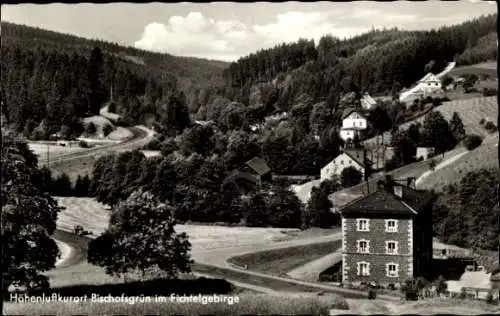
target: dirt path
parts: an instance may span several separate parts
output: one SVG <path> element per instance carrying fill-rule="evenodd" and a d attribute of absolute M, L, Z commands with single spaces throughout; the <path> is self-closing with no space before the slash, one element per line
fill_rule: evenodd
<path fill-rule="evenodd" d="M 55 264 L 56 267 L 63 265 L 68 260 L 72 257 L 72 252 L 74 251 L 73 247 L 72 247 L 68 244 L 59 240 L 55 240 L 56 243 L 61 253 L 61 255 L 57 260 Z"/>
<path fill-rule="evenodd" d="M 464 151 L 446 159 L 435 166 L 434 170 L 429 170 L 425 172 L 419 177 L 417 179 L 414 184 L 418 187 L 421 182 L 427 177 L 434 172 L 439 170 L 453 163 L 459 159 L 463 156 L 468 153 L 468 151 Z"/>

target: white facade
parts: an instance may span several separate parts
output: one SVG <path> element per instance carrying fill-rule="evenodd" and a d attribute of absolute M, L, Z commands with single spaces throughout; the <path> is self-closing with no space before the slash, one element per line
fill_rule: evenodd
<path fill-rule="evenodd" d="M 401 93 L 399 98 L 400 102 L 408 102 L 412 101 L 417 98 L 421 98 L 434 93 L 441 90 L 442 88 L 441 80 L 438 77 L 431 73 L 428 74 L 418 81 L 416 86 L 409 90 L 405 91 Z"/>
<path fill-rule="evenodd" d="M 369 94 L 365 94 L 361 99 L 360 102 L 363 109 L 367 110 L 371 110 L 375 107 L 377 103 L 376 102 Z"/>
<path fill-rule="evenodd" d="M 440 79 L 433 74 L 429 73 L 423 78 L 419 81 L 419 85 L 421 85 L 421 89 L 424 93 L 428 93 L 442 88 L 441 81 Z"/>
<path fill-rule="evenodd" d="M 355 111 L 354 111 L 344 118 L 342 124 L 342 129 L 349 129 L 351 128 L 363 130 L 367 128 L 367 122 L 366 118 L 359 113 Z"/>
<path fill-rule="evenodd" d="M 353 167 L 362 173 L 364 177 L 365 168 L 345 153 L 342 153 L 321 169 L 321 181 L 330 180 L 334 176 L 340 176 L 343 170 L 348 167 Z"/>
<path fill-rule="evenodd" d="M 349 139 L 354 139 L 354 138 L 357 133 L 359 137 L 359 130 L 355 129 L 341 129 L 340 132 L 340 136 L 345 142 Z"/>

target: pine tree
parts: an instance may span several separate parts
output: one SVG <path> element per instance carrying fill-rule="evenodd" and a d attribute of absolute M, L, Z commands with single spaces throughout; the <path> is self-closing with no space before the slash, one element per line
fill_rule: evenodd
<path fill-rule="evenodd" d="M 455 141 L 458 142 L 462 140 L 466 135 L 465 129 L 462 121 L 458 113 L 454 112 L 450 122 L 450 130 Z"/>

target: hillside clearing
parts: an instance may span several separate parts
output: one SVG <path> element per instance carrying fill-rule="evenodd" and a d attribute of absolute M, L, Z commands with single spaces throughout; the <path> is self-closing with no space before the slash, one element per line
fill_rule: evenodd
<path fill-rule="evenodd" d="M 419 182 L 419 187 L 423 189 L 434 189 L 438 190 L 449 184 L 453 184 L 458 182 L 469 172 L 484 168 L 488 169 L 489 168 L 500 169 L 498 161 L 498 133 L 495 135 L 491 135 L 484 140 L 482 145 L 475 149 L 469 152 L 467 152 L 457 160 L 429 174 Z"/>
<path fill-rule="evenodd" d="M 490 61 L 492 62 L 487 62 L 471 65 L 457 67 L 451 70 L 448 74 L 450 76 L 460 76 L 468 74 L 475 74 L 477 75 L 486 74 L 494 77 L 498 77 L 497 70 L 497 61 Z"/>
<path fill-rule="evenodd" d="M 498 115 L 498 101 L 496 96 L 490 97 L 481 97 L 466 99 L 455 100 L 446 102 L 434 109 L 434 111 L 439 111 L 447 121 L 451 120 L 454 112 L 457 112 L 462 120 L 466 133 L 471 134 L 477 134 L 484 137 L 488 135 L 488 132 L 478 123 L 483 119 L 496 122 Z M 405 130 L 409 128 L 411 124 L 424 122 L 426 116 L 422 116 L 412 121 L 406 123 L 399 126 L 399 130 Z M 376 144 L 377 138 L 373 137 L 363 142 L 368 146 L 373 148 Z M 383 138 L 383 143 L 389 145 L 391 141 L 391 136 L 390 132 L 385 132 Z M 382 144 L 382 136 L 380 139 L 380 144 Z"/>
<path fill-rule="evenodd" d="M 39 160 L 47 160 L 47 156 L 48 157 L 56 156 L 62 154 L 66 154 L 85 151 L 87 148 L 82 148 L 77 144 L 70 142 L 67 143 L 67 145 L 63 146 L 57 144 L 53 144 L 37 142 L 28 142 L 29 149 L 33 151 L 35 155 L 37 155 Z"/>

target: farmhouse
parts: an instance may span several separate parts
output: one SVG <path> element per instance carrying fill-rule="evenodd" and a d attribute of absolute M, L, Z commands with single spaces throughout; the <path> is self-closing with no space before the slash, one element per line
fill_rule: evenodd
<path fill-rule="evenodd" d="M 239 170 L 234 170 L 228 174 L 224 181 L 233 181 L 238 187 L 242 193 L 248 192 L 255 188 L 256 185 L 260 185 L 264 182 L 267 182 L 272 180 L 271 168 L 270 168 L 265 160 L 259 157 L 255 157 L 245 163 Z"/>
<path fill-rule="evenodd" d="M 421 89 L 425 92 L 423 93 L 429 93 L 435 90 L 441 89 L 442 85 L 441 84 L 441 80 L 433 74 L 432 73 L 428 73 L 428 74 L 418 81 L 419 82 L 417 83 L 421 85 Z"/>
<path fill-rule="evenodd" d="M 342 117 L 342 127 L 340 131 L 340 136 L 345 142 L 349 139 L 353 139 L 356 135 L 360 136 L 360 132 L 367 128 L 367 120 L 361 113 L 361 111 L 351 108 L 344 110 Z"/>
<path fill-rule="evenodd" d="M 373 282 L 385 285 L 391 284 L 400 285 L 409 278 L 428 275 L 433 253 L 432 248 L 432 224 L 431 203 L 434 197 L 431 193 L 414 189 L 399 183 L 387 175 L 385 181 L 379 181 L 377 190 L 367 194 L 355 200 L 341 208 L 343 243 L 342 249 L 343 275 L 343 282 L 349 284 L 359 284 L 363 282 Z"/>
<path fill-rule="evenodd" d="M 361 99 L 360 101 L 361 107 L 365 110 L 373 110 L 377 103 L 368 93 L 365 93 Z"/>
<path fill-rule="evenodd" d="M 417 147 L 416 154 L 416 159 L 422 158 L 423 160 L 427 160 L 427 159 L 432 157 L 433 156 L 435 152 L 435 148 L 433 147 Z"/>
<path fill-rule="evenodd" d="M 359 171 L 360 171 L 363 176 L 364 177 L 368 175 L 368 170 L 371 163 L 367 158 L 366 151 L 365 149 L 345 149 L 342 153 L 321 169 L 321 181 L 329 180 L 334 176 L 340 176 L 343 170 L 348 167 L 353 167 Z"/>
<path fill-rule="evenodd" d="M 250 160 L 246 162 L 241 171 L 246 172 L 254 176 L 258 181 L 260 183 L 263 181 L 271 181 L 272 177 L 271 173 L 271 169 L 265 160 L 259 157 L 255 157 Z"/>

